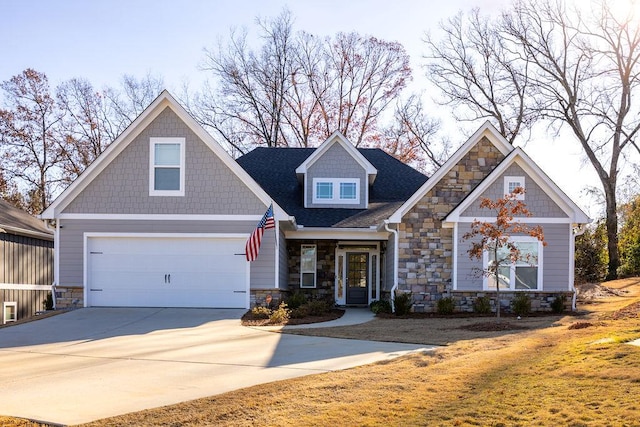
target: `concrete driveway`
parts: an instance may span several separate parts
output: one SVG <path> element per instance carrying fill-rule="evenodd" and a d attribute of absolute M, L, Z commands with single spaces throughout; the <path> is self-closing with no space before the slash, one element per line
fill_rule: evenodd
<path fill-rule="evenodd" d="M 0 329 L 0 414 L 66 424 L 74 424 L 213 395 L 258 384 L 353 367 L 429 349 L 424 346 L 403 344 L 289 335 L 242 327 L 239 320 L 245 310 L 136 308 L 87 308 L 20 325 Z"/>

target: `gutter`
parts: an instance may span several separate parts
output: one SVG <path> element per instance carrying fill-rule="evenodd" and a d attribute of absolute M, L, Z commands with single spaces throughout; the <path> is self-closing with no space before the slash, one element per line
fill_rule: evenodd
<path fill-rule="evenodd" d="M 391 289 L 391 303 L 392 311 L 395 311 L 394 302 L 395 297 L 395 293 L 398 287 L 398 256 L 399 236 L 398 231 L 389 227 L 389 220 L 384 220 L 384 229 L 394 235 L 394 254 L 393 271 L 394 269 L 393 278 L 393 285 Z"/>

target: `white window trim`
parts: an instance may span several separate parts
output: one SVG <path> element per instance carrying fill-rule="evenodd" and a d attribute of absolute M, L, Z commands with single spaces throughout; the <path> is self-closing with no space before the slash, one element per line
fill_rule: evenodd
<path fill-rule="evenodd" d="M 301 244 L 300 261 L 300 289 L 312 289 L 317 287 L 317 245 L 313 245 Z M 305 248 L 313 248 L 314 250 L 313 270 L 304 270 L 303 267 L 302 257 Z M 312 273 L 314 278 L 312 286 L 303 286 L 303 275 Z"/>
<path fill-rule="evenodd" d="M 521 187 L 526 190 L 525 176 L 505 176 L 504 179 L 504 194 L 507 195 L 512 194 L 509 190 L 510 183 L 517 182 L 521 183 L 520 187 Z M 515 199 L 518 200 L 523 200 L 525 199 L 525 195 L 524 193 L 522 194 L 518 194 Z"/>
<path fill-rule="evenodd" d="M 2 314 L 3 318 L 3 324 L 5 324 L 11 322 L 16 322 L 18 319 L 17 302 L 3 302 L 3 310 Z M 9 307 L 13 307 L 13 313 L 15 314 L 14 318 L 10 319 L 7 319 L 7 308 Z"/>
<path fill-rule="evenodd" d="M 185 138 L 171 137 L 152 137 L 150 141 L 149 168 L 149 196 L 185 196 Z M 180 165 L 176 165 L 180 168 L 180 188 L 177 190 L 155 190 L 155 144 L 180 144 Z"/>
<path fill-rule="evenodd" d="M 360 178 L 313 178 L 312 183 L 312 204 L 344 204 L 355 205 L 360 204 Z M 356 187 L 356 199 L 340 199 L 340 183 L 353 183 Z M 333 188 L 332 199 L 317 198 L 316 187 L 317 189 L 317 183 L 331 183 Z"/>
<path fill-rule="evenodd" d="M 535 289 L 517 289 L 514 287 L 506 288 L 499 287 L 501 291 L 518 292 L 540 291 L 544 289 L 543 278 L 543 249 L 544 247 L 543 242 L 539 241 L 537 238 L 529 236 L 512 236 L 509 240 L 509 242 L 520 243 L 524 243 L 537 242 L 538 246 L 538 255 L 537 266 L 538 270 L 537 275 L 537 281 L 538 287 Z M 488 267 L 489 259 L 489 254 L 487 250 L 483 250 L 483 271 L 486 272 Z M 483 290 L 490 291 L 494 291 L 497 289 L 489 287 L 489 277 L 483 274 Z M 510 266 L 510 270 L 512 277 L 515 273 L 516 264 L 512 263 Z M 515 286 L 515 280 L 510 280 L 511 284 Z"/>

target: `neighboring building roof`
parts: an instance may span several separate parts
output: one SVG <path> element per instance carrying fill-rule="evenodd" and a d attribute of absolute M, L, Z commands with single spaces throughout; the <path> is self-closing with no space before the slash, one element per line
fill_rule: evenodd
<path fill-rule="evenodd" d="M 0 200 L 0 232 L 5 232 L 11 234 L 16 234 L 39 238 L 47 240 L 53 240 L 53 231 L 48 229 L 42 221 L 19 209 L 4 200 Z"/>
<path fill-rule="evenodd" d="M 296 174 L 296 169 L 315 153 L 316 148 L 270 148 L 260 147 L 237 159 L 238 164 L 290 215 L 294 216 L 298 225 L 309 227 L 361 228 L 377 226 L 416 192 L 427 180 L 427 176 L 406 165 L 379 149 L 356 149 L 377 171 L 377 177 L 369 190 L 369 209 L 319 208 L 304 208 L 303 197 L 304 189 Z"/>

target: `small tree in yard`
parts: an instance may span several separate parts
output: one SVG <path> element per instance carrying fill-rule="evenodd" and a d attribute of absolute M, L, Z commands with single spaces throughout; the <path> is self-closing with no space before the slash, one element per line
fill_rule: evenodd
<path fill-rule="evenodd" d="M 522 187 L 516 187 L 513 192 L 495 201 L 487 198 L 481 198 L 480 208 L 496 211 L 496 222 L 490 222 L 475 220 L 471 225 L 471 230 L 463 235 L 464 240 L 474 239 L 479 236 L 480 240 L 472 242 L 471 247 L 468 251 L 469 257 L 482 260 L 486 251 L 489 257 L 489 262 L 482 269 L 483 276 L 493 280 L 496 287 L 496 318 L 500 320 L 500 284 L 505 282 L 500 276 L 501 269 L 510 269 L 512 265 L 519 261 L 531 264 L 531 254 L 523 254 L 517 243 L 512 241 L 512 236 L 521 235 L 533 237 L 545 245 L 543 231 L 541 226 L 532 227 L 514 220 L 515 216 L 526 217 L 532 216 L 525 203 L 518 198 L 526 192 Z"/>

